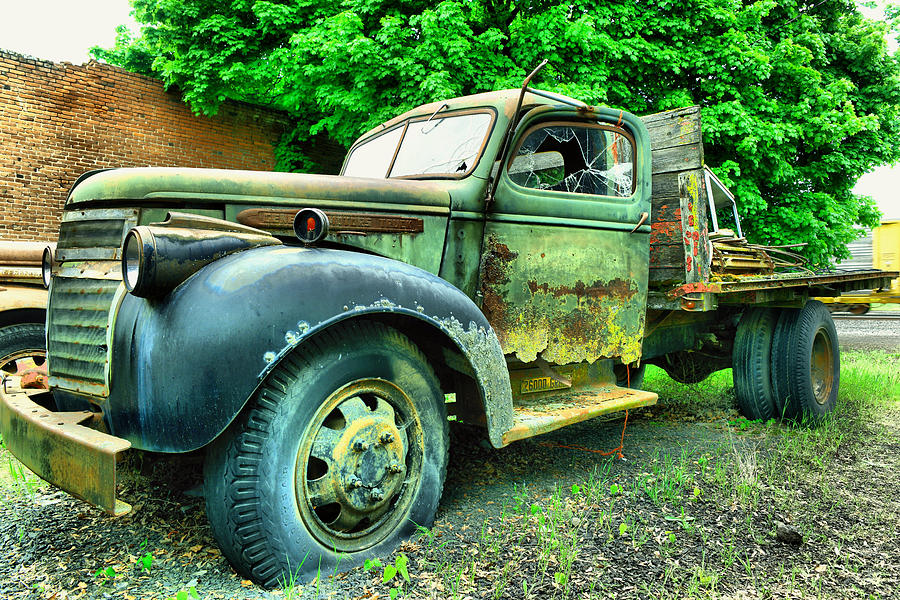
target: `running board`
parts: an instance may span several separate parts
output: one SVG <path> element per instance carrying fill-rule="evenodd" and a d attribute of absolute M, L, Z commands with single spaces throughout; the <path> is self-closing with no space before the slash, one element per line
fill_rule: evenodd
<path fill-rule="evenodd" d="M 542 434 L 605 414 L 640 407 L 654 405 L 659 397 L 656 393 L 640 390 L 611 386 L 604 390 L 569 394 L 553 397 L 549 403 L 524 406 L 513 407 L 514 417 L 513 426 L 503 436 L 502 441 L 504 446 L 516 441 Z"/>

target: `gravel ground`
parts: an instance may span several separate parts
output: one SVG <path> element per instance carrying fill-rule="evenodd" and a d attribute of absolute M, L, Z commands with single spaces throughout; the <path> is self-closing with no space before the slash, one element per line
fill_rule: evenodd
<path fill-rule="evenodd" d="M 135 461 L 119 470 L 128 476 L 119 493 L 135 507 L 129 516 L 115 519 L 44 484 L 30 491 L 12 484 L 0 506 L 0 598 L 167 598 L 194 585 L 202 598 L 284 598 L 282 591 L 266 591 L 239 577 L 219 553 L 206 522 L 202 499 L 191 495 L 201 478 L 199 461 L 144 454 L 140 465 Z M 610 449 L 618 446 L 624 420 L 619 417 L 605 422 L 588 422 L 533 440 L 527 440 L 498 451 L 478 443 L 472 430 L 456 423 L 451 432 L 451 457 L 445 489 L 433 530 L 438 539 L 449 540 L 457 547 L 469 544 L 488 519 L 494 519 L 517 497 L 546 498 L 558 488 L 587 480 L 602 459 L 591 449 Z M 688 415 L 677 418 L 645 408 L 627 427 L 625 458 L 615 463 L 621 475 L 646 462 L 664 449 L 701 448 L 722 442 L 728 419 L 737 419 L 737 412 Z M 358 567 L 319 587 L 303 586 L 302 597 L 377 598 L 378 581 Z M 149 554 L 153 557 L 149 572 L 142 568 L 141 558 Z M 179 481 L 166 481 L 167 473 L 181 472 Z M 108 567 L 115 569 L 111 578 L 96 573 Z"/>
<path fill-rule="evenodd" d="M 883 350 L 889 352 L 900 352 L 900 318 L 896 318 L 900 312 L 889 313 L 883 316 L 894 318 L 876 319 L 880 314 L 872 312 L 862 318 L 836 316 L 834 320 L 837 330 L 841 348 L 861 350 Z"/>
<path fill-rule="evenodd" d="M 705 460 L 742 449 L 764 458 L 771 430 L 746 428 L 726 396 L 711 403 L 652 407 L 632 412 L 625 431 L 624 459 L 609 461 L 596 453 L 618 446 L 624 423 L 622 416 L 584 423 L 499 450 L 487 449 L 466 426 L 451 426 L 451 458 L 444 493 L 431 535 L 403 545 L 415 586 L 407 596 L 439 598 L 492 597 L 492 580 L 509 581 L 509 588 L 497 597 L 524 598 L 562 597 L 559 584 L 551 580 L 524 593 L 524 581 L 545 566 L 539 531 L 523 506 L 549 507 L 575 485 L 585 485 L 606 464 L 606 481 L 627 486 L 647 485 L 660 464 L 661 453 L 687 458 L 694 499 L 681 505 L 681 517 L 642 494 L 625 494 L 615 508 L 581 502 L 579 511 L 566 513 L 561 533 L 578 537 L 578 552 L 569 581 L 576 597 L 647 597 L 644 586 L 676 581 L 676 591 L 703 584 L 703 568 L 725 573 L 699 596 L 735 598 L 794 597 L 811 588 L 793 588 L 795 577 L 818 590 L 817 596 L 889 598 L 900 582 L 898 523 L 900 519 L 896 475 L 900 466 L 900 417 L 895 413 L 861 446 L 842 444 L 824 477 L 829 487 L 798 485 L 787 502 L 783 490 L 766 489 L 751 512 L 718 493 Z M 0 454 L 0 598 L 79 598 L 166 599 L 195 588 L 200 598 L 256 599 L 289 597 L 283 590 L 266 591 L 236 575 L 214 545 L 196 489 L 201 477 L 199 456 L 173 457 L 134 453 L 122 468 L 121 497 L 135 506 L 131 514 L 116 520 L 34 479 L 23 479 L 4 449 Z M 296 598 L 386 599 L 388 589 L 376 574 L 355 567 L 347 572 L 296 588 Z M 810 540 L 797 548 L 776 538 L 776 522 L 792 523 Z M 646 532 L 649 538 L 622 543 L 630 534 L 603 533 L 603 517 L 620 528 L 623 523 Z M 473 565 L 454 585 L 442 562 Z M 879 327 L 896 352 L 900 321 Z M 725 538 L 744 554 L 733 564 L 723 564 Z M 849 337 L 843 323 L 838 323 L 843 347 L 850 339 L 871 339 L 872 333 Z"/>

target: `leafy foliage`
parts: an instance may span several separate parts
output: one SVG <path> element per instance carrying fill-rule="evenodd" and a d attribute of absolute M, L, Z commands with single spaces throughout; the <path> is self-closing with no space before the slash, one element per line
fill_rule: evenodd
<path fill-rule="evenodd" d="M 364 131 L 405 110 L 438 99 L 521 85 L 525 73 L 546 57 L 551 62 L 534 84 L 593 103 L 617 106 L 642 114 L 693 104 L 703 105 L 707 164 L 736 192 L 751 242 L 809 242 L 805 253 L 818 264 L 846 254 L 845 245 L 857 235 L 855 226 L 876 224 L 878 216 L 871 199 L 855 197 L 851 190 L 857 178 L 873 167 L 900 159 L 900 62 L 888 53 L 885 39 L 891 25 L 864 19 L 850 0 L 747 0 L 662 0 L 558 3 L 544 0 L 446 0 L 437 4 L 415 0 L 274 1 L 132 0 L 137 19 L 146 24 L 137 40 L 121 34 L 113 50 L 95 49 L 94 57 L 147 73 L 146 57 L 154 57 L 149 69 L 168 84 L 178 86 L 194 109 L 211 114 L 228 98 L 277 107 L 295 115 L 297 127 L 280 154 L 282 168 L 309 170 L 315 164 L 299 149 L 316 134 L 346 145 Z"/>

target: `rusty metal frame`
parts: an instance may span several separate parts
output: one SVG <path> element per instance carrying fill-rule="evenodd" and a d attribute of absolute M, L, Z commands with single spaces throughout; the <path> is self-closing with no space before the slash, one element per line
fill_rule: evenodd
<path fill-rule="evenodd" d="M 750 277 L 719 281 L 689 283 L 669 290 L 666 294 L 669 299 L 677 299 L 687 294 L 708 292 L 722 294 L 796 287 L 807 288 L 813 288 L 848 283 L 852 283 L 859 288 L 868 287 L 885 287 L 890 285 L 890 280 L 900 275 L 896 272 L 887 272 L 875 270 L 866 270 L 835 274 L 806 274 L 774 275 L 767 277 Z"/>
<path fill-rule="evenodd" d="M 89 411 L 67 412 L 53 412 L 37 404 L 31 396 L 48 392 L 19 389 L 18 377 L 6 377 L 0 387 L 0 428 L 4 443 L 14 456 L 41 478 L 114 516 L 124 515 L 132 509 L 129 504 L 116 499 L 116 463 L 118 454 L 132 447 L 130 442 L 82 425 L 95 419 L 95 414 Z"/>
<path fill-rule="evenodd" d="M 657 404 L 658 395 L 653 392 L 609 386 L 607 390 L 564 395 L 536 406 L 517 406 L 515 410 L 514 425 L 503 434 L 503 446 L 508 445 L 513 442 L 546 433 L 609 413 Z"/>

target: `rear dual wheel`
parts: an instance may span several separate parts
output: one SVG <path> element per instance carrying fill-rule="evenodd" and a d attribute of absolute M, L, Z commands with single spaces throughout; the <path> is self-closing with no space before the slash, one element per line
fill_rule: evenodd
<path fill-rule="evenodd" d="M 375 323 L 358 323 L 323 334 L 284 360 L 269 376 L 250 406 L 208 451 L 205 473 L 207 510 L 214 534 L 228 559 L 239 572 L 265 586 L 310 578 L 319 572 L 360 565 L 368 556 L 385 555 L 418 528 L 432 523 L 442 489 L 447 464 L 448 442 L 446 411 L 437 378 L 421 353 L 407 338 L 395 330 Z"/>
<path fill-rule="evenodd" d="M 747 418 L 767 420 L 773 416 L 801 420 L 820 421 L 834 409 L 838 393 L 840 364 L 836 330 L 828 310 L 820 301 L 810 301 L 801 309 L 782 309 L 752 308 L 745 311 L 737 328 L 733 356 L 733 369 L 736 399 L 740 410 Z"/>
<path fill-rule="evenodd" d="M 774 309 L 764 308 L 748 308 L 743 314 L 737 328 L 733 350 L 733 375 L 736 398 L 740 412 L 748 419 L 767 421 L 775 416 L 775 394 L 771 369 L 771 357 L 775 327 L 778 316 Z"/>
<path fill-rule="evenodd" d="M 818 422 L 833 410 L 837 400 L 840 371 L 840 360 L 837 333 L 829 311 L 820 301 L 810 301 L 801 309 L 784 310 L 779 317 L 775 332 L 771 363 L 777 409 L 787 418 Z"/>

